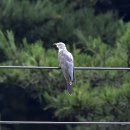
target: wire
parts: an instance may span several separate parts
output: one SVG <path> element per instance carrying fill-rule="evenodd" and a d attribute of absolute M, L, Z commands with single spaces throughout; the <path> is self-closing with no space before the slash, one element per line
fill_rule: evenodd
<path fill-rule="evenodd" d="M 130 125 L 130 122 L 60 122 L 46 121 L 0 121 L 0 124 L 36 124 L 34 125 L 38 124 L 36 125 L 41 124 L 51 124 L 55 125 L 68 124 L 72 125 L 87 124 L 102 124 L 109 125 L 107 124 L 112 125 Z"/>
<path fill-rule="evenodd" d="M 0 69 L 62 69 L 59 67 L 54 67 L 40 66 L 0 66 Z M 75 70 L 130 70 L 130 68 L 122 67 L 74 67 Z"/>
<path fill-rule="evenodd" d="M 83 124 L 104 124 L 108 125 L 106 124 L 113 125 L 130 125 L 130 122 L 61 122 L 45 121 L 0 121 L 0 124 L 51 124 L 55 125 L 64 124 L 69 124 L 73 125 L 76 124 L 74 125 Z M 0 69 L 62 69 L 59 67 L 54 67 L 38 66 L 0 66 Z M 130 68 L 116 67 L 74 67 L 75 70 L 130 70 Z"/>

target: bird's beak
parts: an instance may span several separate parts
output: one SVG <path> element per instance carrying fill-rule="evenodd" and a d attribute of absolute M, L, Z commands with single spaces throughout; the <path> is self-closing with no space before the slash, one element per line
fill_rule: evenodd
<path fill-rule="evenodd" d="M 58 44 L 56 43 L 52 44 L 55 46 Z"/>

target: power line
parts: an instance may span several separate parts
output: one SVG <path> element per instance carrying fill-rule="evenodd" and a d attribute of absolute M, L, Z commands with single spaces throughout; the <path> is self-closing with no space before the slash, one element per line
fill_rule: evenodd
<path fill-rule="evenodd" d="M 0 121 L 0 124 L 11 124 L 9 125 L 14 124 L 50 124 L 54 125 L 67 124 L 73 125 L 86 124 L 97 124 L 112 125 L 130 125 L 130 122 L 61 122 L 45 121 Z M 39 66 L 0 66 L 0 69 L 60 69 L 60 67 L 55 67 Z M 78 70 L 130 70 L 130 68 L 120 67 L 76 67 L 73 69 Z"/>
<path fill-rule="evenodd" d="M 29 124 L 27 125 L 32 124 L 38 125 L 41 124 L 46 124 L 59 125 L 66 124 L 75 125 L 90 124 L 97 124 L 112 125 L 130 125 L 130 122 L 60 122 L 46 121 L 0 121 L 0 124 L 11 124 L 9 125 L 14 124 Z"/>
<path fill-rule="evenodd" d="M 0 69 L 60 69 L 60 67 L 55 67 L 41 66 L 0 66 Z M 130 68 L 124 67 L 74 67 L 75 70 L 130 70 Z"/>

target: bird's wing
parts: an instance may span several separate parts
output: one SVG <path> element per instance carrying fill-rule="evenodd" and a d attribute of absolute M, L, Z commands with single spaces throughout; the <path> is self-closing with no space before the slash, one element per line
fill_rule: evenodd
<path fill-rule="evenodd" d="M 71 53 L 67 51 L 63 51 L 59 52 L 59 59 L 61 68 L 64 74 L 64 78 L 65 77 L 67 81 L 73 81 L 73 77 L 74 69 L 73 57 Z"/>
<path fill-rule="evenodd" d="M 73 62 L 67 62 L 68 67 L 68 71 L 71 81 L 73 81 L 73 80 L 74 76 L 73 78 L 74 74 L 74 66 Z"/>

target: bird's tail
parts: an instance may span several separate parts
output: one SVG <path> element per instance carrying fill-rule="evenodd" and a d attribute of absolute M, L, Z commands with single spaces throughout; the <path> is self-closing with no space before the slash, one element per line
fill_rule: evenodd
<path fill-rule="evenodd" d="M 72 95 L 72 82 L 68 82 L 70 83 L 67 83 L 67 88 L 69 95 Z"/>

